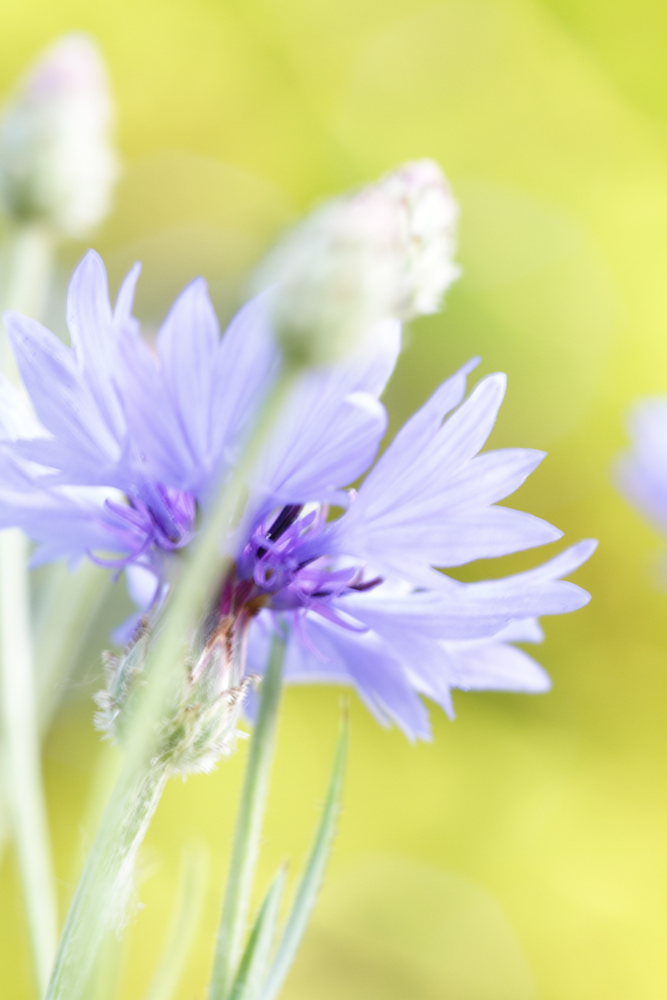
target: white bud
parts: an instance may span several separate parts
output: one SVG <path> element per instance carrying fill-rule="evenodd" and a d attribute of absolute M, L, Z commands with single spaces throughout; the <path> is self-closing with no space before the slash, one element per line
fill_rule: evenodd
<path fill-rule="evenodd" d="M 431 160 L 424 159 L 406 164 L 379 182 L 378 190 L 385 197 L 392 201 L 399 216 L 404 244 L 404 297 L 396 310 L 400 318 L 407 319 L 434 313 L 439 309 L 445 291 L 460 274 L 460 270 L 453 260 L 456 248 L 456 228 L 458 208 L 445 177 L 437 164 Z"/>
<path fill-rule="evenodd" d="M 16 92 L 6 105 L 0 123 L 0 202 L 6 213 L 18 223 L 39 222 L 62 234 L 80 235 L 103 219 L 109 210 L 112 188 L 118 174 L 118 163 L 110 139 L 112 105 L 106 71 L 96 44 L 85 35 L 73 34 L 60 39 L 39 59 L 19 84 Z"/>
<path fill-rule="evenodd" d="M 459 273 L 452 260 L 457 208 L 441 170 L 432 161 L 421 161 L 408 165 L 356 193 L 328 202 L 305 219 L 271 252 L 259 270 L 256 284 L 260 287 L 272 286 L 271 314 L 277 336 L 289 362 L 302 365 L 330 363 L 350 354 L 381 321 L 390 317 L 405 319 L 436 311 L 445 290 Z"/>

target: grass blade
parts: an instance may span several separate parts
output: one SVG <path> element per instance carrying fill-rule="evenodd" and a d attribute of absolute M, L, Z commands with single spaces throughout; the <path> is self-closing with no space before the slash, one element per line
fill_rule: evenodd
<path fill-rule="evenodd" d="M 260 995 L 261 1000 L 272 1000 L 276 997 L 293 962 L 305 931 L 322 883 L 335 836 L 338 816 L 340 812 L 348 741 L 348 723 L 346 714 L 342 721 L 327 797 L 315 840 L 289 916 L 268 978 Z"/>
<path fill-rule="evenodd" d="M 259 993 L 269 959 L 274 940 L 279 908 L 286 879 L 286 867 L 282 867 L 278 872 L 261 908 L 250 936 L 240 964 L 238 974 L 230 992 L 230 1000 L 255 1000 Z"/>

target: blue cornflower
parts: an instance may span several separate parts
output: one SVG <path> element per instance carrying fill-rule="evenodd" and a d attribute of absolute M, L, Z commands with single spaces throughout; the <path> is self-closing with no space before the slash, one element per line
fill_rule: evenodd
<path fill-rule="evenodd" d="M 630 415 L 629 428 L 633 449 L 622 457 L 618 469 L 618 478 L 624 493 L 663 533 L 667 532 L 667 397 L 646 398 L 637 404 Z"/>
<path fill-rule="evenodd" d="M 410 420 L 373 466 L 387 422 L 380 398 L 400 348 L 400 323 L 387 319 L 351 359 L 305 373 L 266 443 L 251 483 L 242 536 L 228 541 L 237 557 L 206 619 L 210 637 L 232 631 L 248 639 L 248 670 L 262 672 L 268 639 L 275 630 L 287 631 L 286 680 L 350 683 L 381 721 L 395 720 L 411 738 L 428 736 L 428 718 L 419 696 L 423 693 L 452 713 L 451 688 L 545 691 L 550 682 L 540 667 L 511 643 L 541 639 L 537 616 L 570 612 L 588 603 L 588 593 L 561 579 L 588 558 L 595 543 L 581 542 L 538 569 L 500 580 L 463 585 L 438 570 L 550 543 L 562 533 L 537 517 L 497 505 L 526 479 L 545 454 L 517 448 L 479 454 L 493 426 L 506 388 L 503 375 L 485 377 L 465 400 L 467 376 L 478 362 L 472 361 L 446 382 Z M 131 308 L 138 267 L 127 276 L 112 312 L 102 260 L 91 250 L 73 275 L 67 309 L 72 348 L 34 321 L 11 312 L 4 319 L 35 416 L 24 407 L 20 393 L 4 382 L 0 398 L 2 489 L 0 493 L 0 526 L 21 526 L 37 543 L 36 560 L 89 557 L 128 573 L 132 591 L 146 609 L 162 602 L 179 552 L 195 534 L 199 518 L 238 459 L 251 422 L 280 367 L 264 295 L 242 308 L 222 338 L 202 279 L 192 283 L 177 300 L 157 336 L 155 351 L 143 340 Z M 372 466 L 357 493 L 347 488 Z M 331 505 L 343 512 L 332 518 Z"/>

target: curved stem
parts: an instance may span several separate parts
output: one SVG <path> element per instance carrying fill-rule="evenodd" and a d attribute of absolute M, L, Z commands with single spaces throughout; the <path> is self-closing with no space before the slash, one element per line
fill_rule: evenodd
<path fill-rule="evenodd" d="M 281 688 L 284 653 L 284 641 L 276 636 L 273 641 L 266 673 L 262 681 L 259 713 L 252 737 L 237 820 L 221 921 L 216 942 L 215 958 L 209 991 L 209 1000 L 225 1000 L 233 982 L 242 951 L 253 881 L 259 850 L 261 831 L 267 800 L 270 774 L 274 751 L 277 720 Z"/>

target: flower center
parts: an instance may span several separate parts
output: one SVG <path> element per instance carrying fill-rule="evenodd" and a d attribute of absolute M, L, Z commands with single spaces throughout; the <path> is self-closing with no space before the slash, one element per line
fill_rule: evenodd
<path fill-rule="evenodd" d="M 118 538 L 121 548 L 128 551 L 128 555 L 120 560 L 112 561 L 94 557 L 96 562 L 110 566 L 122 567 L 134 561 L 153 546 L 164 551 L 172 551 L 183 547 L 190 542 L 194 534 L 196 511 L 196 502 L 192 493 L 159 484 L 143 484 L 134 495 L 128 495 L 126 505 L 107 499 L 105 505 L 108 513 L 112 515 L 112 529 Z"/>
<path fill-rule="evenodd" d="M 292 504 L 271 515 L 256 526 L 223 588 L 220 603 L 220 615 L 239 614 L 243 607 L 252 614 L 264 607 L 277 611 L 312 610 L 331 618 L 332 612 L 326 608 L 331 600 L 348 592 L 368 590 L 379 584 L 382 578 L 363 581 L 364 567 L 357 564 L 336 569 L 336 561 L 326 554 L 326 522 L 328 507 L 321 505 L 307 506 Z"/>

